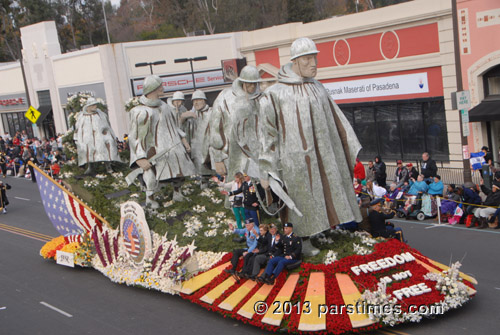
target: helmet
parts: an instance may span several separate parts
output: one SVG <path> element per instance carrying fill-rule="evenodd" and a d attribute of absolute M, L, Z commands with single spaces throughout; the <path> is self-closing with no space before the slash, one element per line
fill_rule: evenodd
<path fill-rule="evenodd" d="M 162 85 L 162 81 L 160 77 L 156 75 L 152 75 L 147 77 L 146 78 L 143 85 L 143 95 L 146 95 L 154 91 L 159 87 Z"/>
<path fill-rule="evenodd" d="M 204 92 L 200 90 L 196 90 L 193 94 L 191 100 L 200 99 L 202 99 L 207 100 L 206 96 Z"/>
<path fill-rule="evenodd" d="M 173 93 L 172 101 L 177 100 L 185 100 L 184 95 L 181 91 L 177 91 Z"/>
<path fill-rule="evenodd" d="M 314 42 L 309 38 L 305 37 L 296 40 L 292 43 L 291 48 L 291 60 L 293 60 L 299 57 L 311 54 L 315 54 L 319 53 Z"/>
<path fill-rule="evenodd" d="M 88 107 L 93 105 L 97 105 L 98 103 L 98 102 L 95 98 L 91 97 L 89 98 L 88 98 L 84 106 L 84 107 Z"/>
<path fill-rule="evenodd" d="M 248 65 L 244 67 L 243 68 L 240 73 L 239 78 L 240 81 L 248 83 L 256 83 L 260 82 L 260 75 L 258 70 L 255 66 L 249 65 Z"/>

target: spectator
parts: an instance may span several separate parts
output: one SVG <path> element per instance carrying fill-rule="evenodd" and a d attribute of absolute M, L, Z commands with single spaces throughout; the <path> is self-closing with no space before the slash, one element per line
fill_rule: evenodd
<path fill-rule="evenodd" d="M 413 195 L 414 196 L 419 195 L 417 194 L 421 192 L 423 193 L 427 192 L 429 187 L 425 181 L 424 180 L 424 175 L 420 174 L 416 181 L 413 177 L 410 182 L 410 189 L 408 192 L 409 195 Z"/>
<path fill-rule="evenodd" d="M 251 277 L 254 263 L 255 259 L 258 255 L 265 255 L 268 251 L 270 235 L 269 230 L 269 226 L 266 224 L 261 224 L 259 227 L 259 236 L 257 240 L 257 246 L 250 254 L 250 256 L 244 258 L 244 263 L 241 272 L 237 273 L 238 277 L 249 279 Z M 256 234 L 255 227 L 253 229 L 254 234 Z"/>
<path fill-rule="evenodd" d="M 0 180 L 0 209 L 2 212 L 2 214 L 6 214 L 7 212 L 6 207 L 9 203 L 8 198 L 6 192 L 6 190 L 11 189 L 11 187 L 10 185 L 6 183 L 4 185 L 4 182 Z"/>
<path fill-rule="evenodd" d="M 447 186 L 447 191 L 444 197 L 446 199 L 442 201 L 441 202 L 441 206 L 440 210 L 442 217 L 446 219 L 445 215 L 449 216 L 453 215 L 457 206 L 461 199 L 461 198 L 457 191 L 455 187 L 455 184 L 451 184 Z"/>
<path fill-rule="evenodd" d="M 394 180 L 396 184 L 396 188 L 402 188 L 409 180 L 409 171 L 404 166 L 403 168 L 402 160 L 397 160 L 397 167 L 395 172 L 395 176 Z"/>
<path fill-rule="evenodd" d="M 386 171 L 386 166 L 382 159 L 379 155 L 375 157 L 374 169 L 375 167 L 375 181 L 376 179 L 378 185 L 381 187 L 385 188 L 386 186 L 386 180 L 387 176 Z"/>
<path fill-rule="evenodd" d="M 397 185 L 396 183 L 391 183 L 390 188 L 385 197 L 386 201 L 390 202 L 389 203 L 389 208 L 394 209 L 398 208 L 398 200 L 400 200 L 401 196 L 399 196 L 401 190 Z"/>
<path fill-rule="evenodd" d="M 441 177 L 438 175 L 436 175 L 433 181 L 429 186 L 428 192 L 430 195 L 442 197 L 444 188 L 444 185 L 442 181 L 441 182 Z"/>
<path fill-rule="evenodd" d="M 414 167 L 412 163 L 408 163 L 406 166 L 406 167 L 408 171 L 408 181 L 410 181 L 413 177 L 413 179 L 417 179 L 419 174 L 418 170 Z"/>
<path fill-rule="evenodd" d="M 478 207 L 477 205 L 481 205 L 481 199 L 477 191 L 476 185 L 470 182 L 464 184 L 463 188 L 462 201 L 470 205 L 465 205 L 464 213 L 459 223 L 464 224 L 468 216 L 473 214 Z M 473 228 L 473 224 L 468 227 Z"/>
<path fill-rule="evenodd" d="M 59 165 L 57 160 L 54 160 L 50 166 L 50 170 L 53 178 L 57 177 L 59 175 L 60 171 L 60 165 Z"/>
<path fill-rule="evenodd" d="M 6 152 L 6 144 L 5 140 L 1 137 L 0 138 L 0 151 L 2 152 Z"/>
<path fill-rule="evenodd" d="M 3 175 L 3 178 L 6 178 L 7 170 L 7 157 L 6 157 L 4 152 L 2 150 L 0 153 L 0 165 L 1 171 Z"/>
<path fill-rule="evenodd" d="M 269 233 L 267 236 L 267 240 L 268 244 L 267 249 L 265 253 L 260 253 L 255 256 L 251 273 L 248 279 L 255 280 L 261 268 L 262 267 L 267 264 L 268 260 L 274 257 L 283 256 L 283 245 L 281 242 L 281 236 L 278 232 L 278 227 L 274 224 L 269 225 Z"/>
<path fill-rule="evenodd" d="M 482 192 L 486 194 L 487 196 L 483 204 L 485 206 L 490 206 L 492 207 L 481 208 L 477 208 L 474 212 L 475 219 L 476 219 L 470 227 L 473 227 L 476 222 L 479 221 L 480 225 L 478 228 L 481 229 L 488 228 L 488 224 L 487 224 L 489 216 L 495 214 L 497 208 L 500 204 L 500 186 L 495 183 L 491 189 L 485 186 L 483 180 L 481 180 L 481 188 Z"/>
<path fill-rule="evenodd" d="M 377 199 L 370 202 L 371 210 L 369 214 L 369 220 L 371 228 L 371 234 L 374 238 L 379 237 L 391 238 L 395 238 L 403 242 L 408 243 L 404 239 L 402 229 L 400 228 L 395 228 L 393 224 L 387 223 L 386 224 L 386 220 L 394 217 L 395 213 L 393 211 L 389 214 L 382 213 L 382 203 L 385 201 L 382 199 Z"/>
<path fill-rule="evenodd" d="M 253 251 L 257 246 L 258 233 L 257 235 L 254 229 L 255 225 L 252 218 L 248 218 L 245 223 L 245 229 L 234 229 L 234 225 L 230 224 L 229 227 L 234 233 L 239 235 L 244 234 L 245 238 L 246 238 L 247 248 L 239 249 L 234 249 L 231 261 L 232 267 L 231 269 L 227 269 L 224 271 L 235 276 L 236 270 L 238 264 L 239 258 L 243 256 L 244 259 L 250 257 Z"/>
<path fill-rule="evenodd" d="M 301 259 L 302 247 L 302 239 L 293 233 L 293 223 L 284 223 L 283 250 L 283 256 L 277 256 L 270 259 L 265 270 L 264 275 L 258 278 L 259 281 L 264 282 L 270 285 L 274 285 L 275 280 L 283 270 L 285 266 L 296 262 Z"/>
<path fill-rule="evenodd" d="M 368 162 L 368 167 L 366 171 L 366 181 L 374 181 L 375 179 L 375 168 L 372 160 Z"/>
<path fill-rule="evenodd" d="M 230 192 L 224 191 L 220 193 L 225 194 L 231 196 L 243 193 L 243 202 L 245 213 L 246 218 L 252 218 L 258 228 L 259 225 L 259 217 L 258 213 L 259 209 L 259 204 L 258 199 L 256 193 L 257 192 L 264 197 L 263 190 L 259 183 L 256 187 L 247 174 L 243 174 L 244 181 L 239 189 Z"/>
<path fill-rule="evenodd" d="M 245 216 L 245 210 L 243 206 L 243 194 L 239 194 L 228 197 L 236 220 L 238 229 L 242 229 L 243 227 L 242 223 L 245 222 L 246 217 Z M 231 191 L 235 191 L 242 187 L 243 182 L 243 175 L 240 171 L 234 175 L 234 181 L 227 183 L 221 182 L 218 178 L 214 176 L 213 180 L 218 183 L 219 187 L 223 187 L 226 190 Z"/>
<path fill-rule="evenodd" d="M 356 196 L 360 197 L 358 196 L 361 194 L 363 187 L 361 183 L 361 180 L 355 178 L 354 181 L 353 185 Z"/>
<path fill-rule="evenodd" d="M 366 187 L 367 193 L 370 195 L 371 199 L 380 198 L 384 196 L 387 192 L 388 191 L 384 188 L 379 186 L 375 183 L 372 181 L 368 181 Z"/>
<path fill-rule="evenodd" d="M 421 173 L 424 175 L 424 179 L 427 183 L 431 183 L 432 182 L 432 178 L 436 176 L 437 174 L 438 169 L 435 161 L 431 159 L 428 153 L 424 152 L 422 155 L 422 169 Z"/>
<path fill-rule="evenodd" d="M 354 169 L 354 178 L 356 179 L 360 179 L 360 181 L 361 181 L 365 180 L 366 176 L 365 168 L 364 167 L 359 158 L 356 158 L 356 163 Z"/>

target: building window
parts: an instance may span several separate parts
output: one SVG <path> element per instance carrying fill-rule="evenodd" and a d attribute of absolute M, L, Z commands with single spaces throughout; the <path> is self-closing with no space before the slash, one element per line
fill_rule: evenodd
<path fill-rule="evenodd" d="M 354 129 L 363 147 L 358 156 L 364 160 L 373 160 L 375 156 L 379 155 L 385 160 L 393 160 L 400 159 L 408 161 L 420 159 L 422 153 L 428 151 L 435 160 L 449 161 L 449 155 L 445 111 L 443 98 L 426 99 L 393 101 L 339 105 Z"/>
<path fill-rule="evenodd" d="M 497 65 L 484 74 L 483 77 L 484 83 L 483 81 L 484 87 L 485 99 L 489 98 L 492 99 L 500 99 L 500 65 Z"/>
<path fill-rule="evenodd" d="M 8 132 L 11 137 L 15 136 L 16 132 L 20 132 L 25 129 L 29 138 L 34 138 L 33 131 L 31 122 L 24 116 L 25 112 L 11 112 L 9 113 L 2 113 L 2 120 L 4 127 L 5 132 Z"/>

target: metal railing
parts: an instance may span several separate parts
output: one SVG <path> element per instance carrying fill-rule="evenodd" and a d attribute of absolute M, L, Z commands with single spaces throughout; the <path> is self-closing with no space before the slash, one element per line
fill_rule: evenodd
<path fill-rule="evenodd" d="M 441 181 L 446 185 L 451 184 L 460 185 L 464 184 L 463 168 L 443 167 L 443 162 L 437 162 L 438 168 L 437 174 L 441 177 Z M 394 181 L 395 173 L 397 166 L 393 165 L 386 165 L 387 182 Z M 481 179 L 481 174 L 477 171 L 471 171 L 472 175 L 472 180 L 474 184 L 479 184 Z M 420 161 L 411 162 L 418 171 L 421 171 Z M 364 164 L 366 170 L 368 167 L 368 164 Z M 405 165 L 410 162 L 404 162 Z"/>

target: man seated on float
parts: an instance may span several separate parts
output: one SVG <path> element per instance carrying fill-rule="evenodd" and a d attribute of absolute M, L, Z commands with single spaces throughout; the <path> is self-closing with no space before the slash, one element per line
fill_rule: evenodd
<path fill-rule="evenodd" d="M 267 242 L 268 244 L 265 253 L 259 253 L 253 258 L 253 262 L 251 272 L 248 279 L 255 280 L 261 268 L 267 264 L 269 259 L 280 256 L 283 256 L 283 244 L 279 233 L 276 224 L 271 224 L 269 227 L 269 232 L 267 235 Z"/>
<path fill-rule="evenodd" d="M 275 280 L 286 266 L 293 263 L 297 262 L 301 258 L 302 248 L 302 239 L 298 236 L 293 233 L 293 223 L 284 223 L 284 235 L 282 239 L 283 247 L 283 256 L 277 256 L 270 259 L 263 275 L 257 278 L 258 281 L 263 282 L 270 285 L 274 285 Z"/>
<path fill-rule="evenodd" d="M 377 199 L 370 202 L 371 210 L 368 217 L 370 224 L 370 233 L 374 238 L 379 237 L 392 238 L 396 238 L 402 242 L 406 242 L 403 237 L 402 228 L 395 228 L 392 223 L 386 223 L 386 220 L 394 217 L 395 213 L 393 210 L 390 214 L 386 214 L 382 212 L 382 204 L 384 201 L 384 199 Z"/>
<path fill-rule="evenodd" d="M 257 247 L 257 241 L 259 236 L 254 229 L 255 225 L 253 220 L 254 219 L 250 218 L 245 221 L 245 229 L 235 229 L 233 225 L 229 223 L 229 228 L 234 232 L 232 233 L 240 235 L 243 234 L 245 237 L 247 245 L 247 248 L 239 249 L 233 249 L 233 255 L 231 260 L 232 268 L 230 269 L 226 269 L 225 272 L 232 274 L 236 274 L 236 270 L 238 263 L 240 257 L 243 256 L 244 260 L 252 255 L 253 250 Z"/>
<path fill-rule="evenodd" d="M 264 255 L 268 252 L 269 240 L 271 239 L 271 235 L 269 232 L 269 226 L 266 224 L 260 224 L 259 227 L 259 236 L 257 240 L 257 246 L 249 255 L 249 256 L 244 258 L 244 262 L 243 267 L 241 271 L 236 274 L 242 278 L 250 278 L 252 271 L 254 262 L 256 257 L 260 255 Z M 255 226 L 252 231 L 255 234 L 257 234 Z"/>

